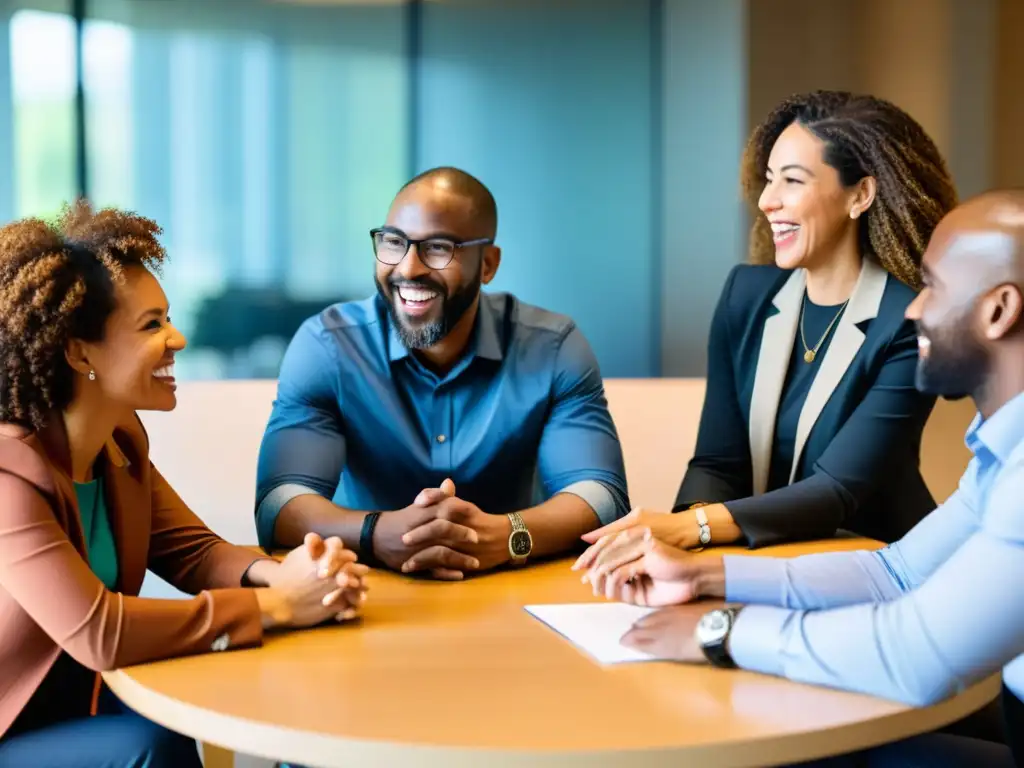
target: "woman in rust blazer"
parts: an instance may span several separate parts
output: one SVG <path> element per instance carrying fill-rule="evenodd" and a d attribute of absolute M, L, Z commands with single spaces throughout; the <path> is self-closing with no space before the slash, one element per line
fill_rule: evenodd
<path fill-rule="evenodd" d="M 363 598 L 365 569 L 338 541 L 311 536 L 280 563 L 218 539 L 188 508 L 152 464 L 138 410 L 171 410 L 175 405 L 173 358 L 186 342 L 168 319 L 166 298 L 152 272 L 165 258 L 153 221 L 112 210 L 95 213 L 82 202 L 66 211 L 55 225 L 29 219 L 0 228 L 0 680 L 0 766 L 200 766 L 195 744 L 119 706 L 99 682 L 98 671 L 169 657 L 259 645 L 266 629 L 306 626 L 353 617 Z M 145 599 L 137 597 L 147 568 L 195 598 L 188 600 Z"/>

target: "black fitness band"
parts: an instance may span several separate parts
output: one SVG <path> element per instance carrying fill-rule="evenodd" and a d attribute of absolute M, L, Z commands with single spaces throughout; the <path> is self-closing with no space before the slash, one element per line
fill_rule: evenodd
<path fill-rule="evenodd" d="M 375 566 L 380 564 L 374 554 L 373 539 L 373 533 L 381 513 L 379 512 L 370 512 L 363 518 L 360 536 L 359 545 L 360 550 L 359 557 L 360 561 L 369 566 Z"/>

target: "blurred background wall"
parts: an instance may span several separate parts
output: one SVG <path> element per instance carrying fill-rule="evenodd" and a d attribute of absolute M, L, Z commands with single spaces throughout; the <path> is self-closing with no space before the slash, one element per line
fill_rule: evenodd
<path fill-rule="evenodd" d="M 373 261 L 367 230 L 381 223 L 393 194 L 410 176 L 433 165 L 457 165 L 483 179 L 498 199 L 503 265 L 492 287 L 573 316 L 591 340 L 606 377 L 703 376 L 708 322 L 727 270 L 744 257 L 749 215 L 739 199 L 738 162 L 748 132 L 780 98 L 807 88 L 848 88 L 892 99 L 920 120 L 946 154 L 964 197 L 992 186 L 1024 185 L 1024 101 L 1019 96 L 1024 54 L 1015 44 L 1024 23 L 1022 0 L 109 0 L 0 0 L 0 168 L 0 220 L 57 213 L 62 202 L 84 193 L 97 204 L 129 207 L 162 223 L 172 260 L 163 274 L 174 321 L 190 336 L 191 348 L 180 357 L 179 378 L 274 376 L 285 344 L 300 321 L 329 303 L 371 294 Z"/>

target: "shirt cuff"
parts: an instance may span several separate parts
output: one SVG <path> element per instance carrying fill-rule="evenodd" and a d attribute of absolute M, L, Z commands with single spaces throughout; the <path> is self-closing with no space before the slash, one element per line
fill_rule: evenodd
<path fill-rule="evenodd" d="M 753 603 L 779 605 L 785 577 L 786 560 L 779 558 L 737 555 L 725 555 L 723 561 L 725 576 L 726 602 Z"/>
<path fill-rule="evenodd" d="M 786 624 L 797 612 L 787 609 L 765 606 L 747 606 L 740 611 L 729 634 L 728 645 L 728 652 L 738 667 L 748 670 L 781 677 L 783 673 L 781 646 L 781 638 Z"/>
<path fill-rule="evenodd" d="M 258 540 L 263 548 L 269 552 L 274 547 L 274 533 L 277 519 L 282 508 L 295 497 L 308 494 L 323 495 L 313 489 L 296 483 L 284 483 L 274 488 L 266 494 L 256 511 L 256 523 Z"/>
<path fill-rule="evenodd" d="M 583 499 L 592 509 L 598 518 L 602 526 L 615 521 L 618 517 L 618 506 L 611 490 L 601 482 L 594 480 L 584 480 L 569 485 L 557 493 L 567 493 L 575 495 Z"/>

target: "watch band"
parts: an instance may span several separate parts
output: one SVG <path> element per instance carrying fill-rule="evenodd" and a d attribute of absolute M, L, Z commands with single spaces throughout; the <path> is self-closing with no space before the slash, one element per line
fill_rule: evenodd
<path fill-rule="evenodd" d="M 737 616 L 742 607 L 724 607 L 710 612 L 705 615 L 718 614 L 727 621 L 728 625 L 725 631 L 717 641 L 709 643 L 701 643 L 701 649 L 708 661 L 715 667 L 730 669 L 734 669 L 737 665 L 728 650 L 728 641 Z"/>
<path fill-rule="evenodd" d="M 359 559 L 362 563 L 371 567 L 381 566 L 381 564 L 374 554 L 373 538 L 373 534 L 381 513 L 376 511 L 371 512 L 364 516 L 362 523 L 359 542 Z"/>
<path fill-rule="evenodd" d="M 706 546 L 711 543 L 712 538 L 712 534 L 706 512 L 702 506 L 695 509 L 695 515 L 698 528 L 698 540 L 700 545 L 692 551 L 701 551 Z"/>

